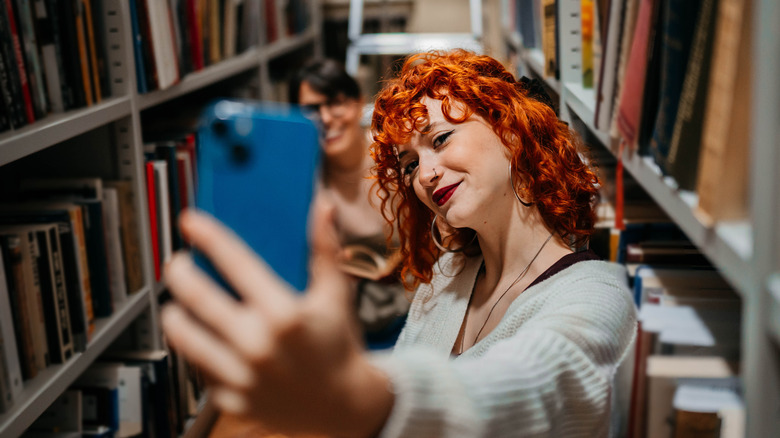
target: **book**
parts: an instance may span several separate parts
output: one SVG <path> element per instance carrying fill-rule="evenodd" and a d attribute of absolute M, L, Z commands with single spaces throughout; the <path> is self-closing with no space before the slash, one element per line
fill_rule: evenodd
<path fill-rule="evenodd" d="M 140 225 L 137 213 L 136 195 L 132 181 L 122 180 L 103 181 L 104 187 L 114 188 L 117 192 L 119 204 L 121 243 L 125 268 L 126 290 L 131 294 L 140 290 L 144 284 L 141 248 L 140 243 Z"/>
<path fill-rule="evenodd" d="M 90 79 L 90 83 L 92 87 L 92 92 L 95 103 L 100 103 L 103 98 L 103 93 L 101 87 L 101 75 L 100 71 L 101 67 L 98 61 L 99 56 L 97 48 L 97 39 L 104 40 L 101 35 L 95 36 L 95 21 L 93 18 L 93 11 L 92 0 L 78 0 L 80 3 L 80 14 L 84 31 L 84 36 L 86 49 L 86 54 L 89 69 L 87 73 Z M 94 2 L 97 4 L 102 0 L 98 0 Z"/>
<path fill-rule="evenodd" d="M 150 161 L 145 162 L 145 174 L 148 216 L 154 270 L 156 282 L 161 280 L 161 264 L 160 255 L 159 232 L 157 213 L 157 190 L 154 173 L 154 164 Z"/>
<path fill-rule="evenodd" d="M 0 56 L 5 74 L 2 84 L 3 88 L 2 92 L 9 114 L 12 128 L 18 128 L 30 122 L 29 117 L 32 113 L 28 113 L 28 109 L 24 95 L 22 84 L 23 79 L 20 75 L 20 70 L 16 58 L 16 53 L 6 5 L 4 0 L 0 4 Z"/>
<path fill-rule="evenodd" d="M 691 191 L 695 190 L 701 144 L 701 137 L 707 97 L 707 87 L 709 80 L 716 19 L 719 0 L 702 0 L 699 15 L 697 19 L 684 80 L 680 96 L 666 161 L 667 171 L 675 180 L 680 189 Z"/>
<path fill-rule="evenodd" d="M 687 67 L 694 33 L 695 26 L 690 25 L 699 16 L 701 0 L 694 0 L 683 2 L 678 2 L 665 0 L 663 11 L 660 45 L 661 61 L 659 84 L 660 92 L 658 110 L 655 116 L 655 124 L 649 144 L 649 151 L 664 173 L 668 173 L 668 165 L 667 160 Z"/>
<path fill-rule="evenodd" d="M 595 26 L 597 25 L 595 14 L 596 14 L 594 0 L 580 0 L 581 42 L 582 49 L 581 53 L 582 81 L 581 81 L 583 88 L 593 88 L 594 84 L 594 65 L 593 61 L 594 49 L 594 38 L 596 34 Z"/>
<path fill-rule="evenodd" d="M 143 33 L 142 35 L 139 19 L 138 8 L 136 4 L 136 0 L 129 0 L 128 8 L 130 12 L 130 20 L 132 32 L 133 47 L 133 51 L 135 63 L 136 83 L 136 87 L 139 94 L 143 94 L 149 91 L 149 86 L 146 80 L 146 72 L 145 59 L 143 50 Z"/>
<path fill-rule="evenodd" d="M 109 317 L 113 312 L 111 285 L 109 274 L 109 258 L 106 251 L 104 209 L 102 204 L 103 192 L 102 180 L 98 178 L 88 178 L 33 178 L 25 179 L 20 182 L 20 188 L 21 192 L 32 198 L 58 200 L 72 202 L 82 207 L 85 242 L 87 246 L 87 259 L 92 295 L 93 308 L 95 317 Z"/>
<path fill-rule="evenodd" d="M 171 13 L 168 2 L 156 0 L 144 0 L 147 11 L 146 17 L 150 31 L 151 44 L 157 80 L 157 88 L 161 89 L 165 89 L 179 81 L 178 61 L 173 44 L 173 31 L 171 27 Z"/>
<path fill-rule="evenodd" d="M 673 400 L 674 417 L 673 422 L 673 438 L 699 437 L 728 438 L 744 437 L 745 414 L 744 409 L 744 404 L 736 386 L 714 384 L 709 385 L 698 382 L 688 383 L 682 382 L 676 389 Z"/>
<path fill-rule="evenodd" d="M 638 14 L 640 2 L 640 0 L 625 0 L 624 14 L 620 38 L 620 48 L 618 56 L 618 66 L 615 81 L 616 88 L 613 95 L 612 112 L 610 123 L 610 137 L 619 137 L 620 133 L 618 127 L 618 107 L 625 93 L 625 83 L 626 71 L 631 52 Z"/>
<path fill-rule="evenodd" d="M 49 358 L 54 363 L 65 363 L 73 354 L 74 349 L 66 287 L 64 276 L 58 227 L 54 224 L 30 224 L 22 225 L 5 226 L 3 230 L 15 232 L 31 231 L 36 235 L 37 243 L 33 254 L 40 284 L 41 296 Z"/>
<path fill-rule="evenodd" d="M 28 380 L 35 377 L 38 372 L 35 357 L 36 353 L 33 342 L 32 316 L 28 304 L 27 292 L 25 288 L 22 255 L 22 241 L 18 234 L 0 235 L 0 250 L 2 251 L 3 267 L 5 274 L 9 297 L 10 305 L 16 338 L 16 342 L 23 380 Z"/>
<path fill-rule="evenodd" d="M 162 160 L 152 160 L 154 181 L 156 191 L 155 195 L 157 203 L 156 208 L 158 223 L 158 237 L 160 244 L 160 263 L 163 265 L 171 259 L 173 252 L 173 228 L 171 210 L 170 191 L 168 175 L 168 166 L 166 161 Z"/>
<path fill-rule="evenodd" d="M 647 427 L 646 432 L 648 437 L 672 436 L 672 423 L 674 416 L 673 400 L 679 383 L 685 379 L 698 379 L 700 383 L 723 388 L 736 388 L 739 384 L 737 365 L 719 357 L 700 357 L 666 356 L 653 355 L 648 358 L 647 365 L 648 389 L 647 398 Z"/>
<path fill-rule="evenodd" d="M 21 89 L 21 94 L 24 106 L 24 112 L 27 123 L 32 123 L 36 120 L 35 111 L 29 79 L 27 72 L 27 62 L 22 51 L 21 34 L 16 22 L 13 0 L 4 0 L 5 5 L 4 9 L 5 17 L 5 23 L 8 25 L 7 30 L 10 31 L 10 36 L 13 49 L 13 57 L 8 60 L 11 64 L 15 64 L 18 71 Z"/>
<path fill-rule="evenodd" d="M 11 402 L 17 399 L 23 390 L 23 383 L 22 366 L 20 360 L 19 350 L 17 346 L 16 333 L 14 326 L 14 319 L 12 312 L 10 292 L 6 278 L 7 274 L 4 268 L 3 257 L 2 251 L 0 253 L 0 334 L 1 344 L 0 353 L 3 357 L 2 359 L 5 365 L 5 375 L 1 376 L 7 383 L 6 391 L 11 395 Z"/>
<path fill-rule="evenodd" d="M 598 84 L 596 88 L 596 103 L 594 115 L 594 123 L 596 128 L 602 131 L 608 131 L 611 118 L 615 92 L 617 85 L 618 56 L 620 52 L 621 33 L 625 16 L 625 0 L 611 0 L 609 4 L 609 8 L 604 27 L 605 31 L 602 37 L 602 53 Z"/>
<path fill-rule="evenodd" d="M 89 71 L 83 64 L 80 49 L 76 11 L 77 5 L 72 1 L 47 0 L 48 11 L 52 28 L 57 29 L 59 37 L 57 41 L 62 55 L 60 59 L 64 67 L 65 79 L 63 83 L 67 86 L 63 92 L 66 97 L 66 109 L 72 109 L 87 106 L 87 92 L 84 73 Z"/>
<path fill-rule="evenodd" d="M 647 80 L 648 63 L 652 56 L 654 31 L 657 21 L 657 14 L 659 10 L 660 0 L 640 0 L 640 3 L 630 50 L 626 66 L 624 87 L 617 110 L 617 125 L 621 136 L 631 150 L 637 151 L 640 133 Z"/>
<path fill-rule="evenodd" d="M 95 362 L 77 378 L 71 387 L 82 392 L 83 417 L 82 424 L 85 429 L 105 427 L 116 433 L 120 430 L 120 374 L 119 370 L 122 364 L 118 363 Z"/>
<path fill-rule="evenodd" d="M 103 187 L 103 192 L 102 205 L 103 209 L 104 225 L 103 229 L 106 243 L 106 252 L 108 259 L 109 276 L 112 306 L 116 309 L 127 301 L 128 293 L 125 270 L 125 264 L 122 247 L 121 229 L 118 193 L 117 189 L 110 187 Z"/>
<path fill-rule="evenodd" d="M 177 224 L 178 217 L 182 209 L 179 181 L 177 157 L 177 144 L 173 141 L 162 142 L 156 143 L 154 147 L 154 155 L 157 160 L 161 160 L 165 162 L 167 185 L 167 192 L 169 203 L 169 215 L 172 226 L 171 235 L 171 243 L 173 252 L 183 247 L 183 240 L 179 231 Z"/>
<path fill-rule="evenodd" d="M 74 339 L 74 346 L 76 351 L 84 351 L 94 329 L 94 316 L 91 286 L 88 269 L 86 262 L 86 246 L 81 207 L 74 203 L 42 201 L 7 205 L 0 205 L 0 223 L 55 223 L 58 228 L 62 250 L 63 266 L 68 293 L 71 327 Z"/>
<path fill-rule="evenodd" d="M 7 236 L 18 236 L 21 244 L 21 272 L 17 274 L 24 278 L 16 284 L 24 284 L 24 290 L 26 297 L 26 306 L 29 315 L 34 354 L 33 359 L 35 367 L 38 371 L 45 369 L 50 363 L 48 341 L 45 327 L 46 321 L 43 309 L 43 301 L 37 257 L 38 251 L 37 235 L 34 231 L 25 229 L 10 230 L 5 227 L 0 227 L 0 234 Z"/>
<path fill-rule="evenodd" d="M 694 213 L 702 224 L 712 227 L 717 221 L 745 219 L 748 215 L 749 183 L 749 165 L 752 118 L 753 15 L 752 2 L 722 0 L 718 8 L 717 28 L 711 63 L 717 67 L 711 71 L 702 138 L 701 152 L 696 190 L 699 197 Z"/>
<path fill-rule="evenodd" d="M 32 4 L 32 0 L 15 0 L 14 4 L 17 14 L 23 48 L 24 57 L 27 63 L 28 77 L 36 119 L 40 119 L 47 115 L 48 111 L 48 104 L 45 87 L 42 64 L 38 50 L 38 44 L 35 23 L 31 9 Z"/>
<path fill-rule="evenodd" d="M 344 247 L 342 251 L 342 258 L 339 264 L 341 270 L 355 277 L 373 280 L 379 280 L 390 276 L 394 274 L 402 258 L 400 251 L 394 251 L 389 254 L 384 254 L 380 251 L 367 245 L 357 244 L 351 244 Z"/>
<path fill-rule="evenodd" d="M 542 0 L 541 11 L 542 9 L 542 50 L 544 57 L 544 77 L 558 78 L 559 74 L 558 56 L 557 29 L 557 22 L 558 18 L 556 0 Z"/>
<path fill-rule="evenodd" d="M 146 424 L 155 432 L 151 435 L 161 437 L 176 436 L 176 426 L 175 422 L 176 408 L 173 390 L 172 372 L 172 364 L 168 352 L 162 348 L 152 350 L 109 350 L 102 356 L 105 360 L 121 362 L 128 366 L 140 367 L 146 378 L 149 382 L 148 395 L 145 399 L 145 407 L 148 411 L 149 417 Z"/>
<path fill-rule="evenodd" d="M 59 48 L 55 42 L 55 38 L 58 38 L 57 29 L 50 24 L 49 17 L 48 6 L 45 0 L 33 0 L 32 9 L 34 11 L 35 29 L 42 70 L 45 80 L 45 88 L 48 106 L 51 112 L 59 113 L 65 111 L 66 106 L 63 95 L 63 86 L 64 74 L 62 71 L 61 54 Z"/>

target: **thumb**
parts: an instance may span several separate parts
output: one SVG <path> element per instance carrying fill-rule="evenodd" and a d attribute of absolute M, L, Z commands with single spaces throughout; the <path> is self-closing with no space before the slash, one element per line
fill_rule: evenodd
<path fill-rule="evenodd" d="M 335 224 L 335 205 L 323 196 L 318 196 L 313 206 L 311 236 L 312 249 L 311 266 L 311 281 L 309 287 L 309 292 L 316 295 L 320 298 L 342 302 L 346 305 L 351 302 L 352 296 L 349 278 L 339 267 L 341 247 L 337 234 Z"/>

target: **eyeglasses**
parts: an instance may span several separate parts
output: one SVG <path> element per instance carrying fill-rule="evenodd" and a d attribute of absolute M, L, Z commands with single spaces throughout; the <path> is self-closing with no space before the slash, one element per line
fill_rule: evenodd
<path fill-rule="evenodd" d="M 340 95 L 322 103 L 307 104 L 301 105 L 301 110 L 306 114 L 312 116 L 322 116 L 322 109 L 326 109 L 331 117 L 335 117 L 335 118 L 344 116 L 349 108 L 350 104 L 354 102 L 354 99 Z"/>

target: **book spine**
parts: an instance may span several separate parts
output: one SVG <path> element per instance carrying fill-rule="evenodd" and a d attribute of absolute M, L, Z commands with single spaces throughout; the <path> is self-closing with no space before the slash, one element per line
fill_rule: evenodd
<path fill-rule="evenodd" d="M 150 161 L 145 163 L 145 170 L 149 219 L 150 233 L 154 267 L 155 271 L 155 277 L 156 281 L 160 281 L 161 277 L 160 254 L 157 218 L 157 207 L 155 179 L 154 176 L 154 164 Z"/>
<path fill-rule="evenodd" d="M 36 366 L 39 371 L 45 369 L 51 362 L 51 357 L 48 345 L 48 337 L 46 327 L 46 316 L 44 310 L 42 285 L 41 284 L 41 271 L 38 260 L 39 252 L 39 246 L 37 233 L 31 231 L 23 233 L 22 242 L 23 265 L 25 269 L 26 284 L 26 288 L 28 292 L 28 308 L 33 321 L 32 324 L 33 329 L 34 345 L 36 352 Z"/>
<path fill-rule="evenodd" d="M 63 75 L 60 61 L 58 61 L 58 49 L 55 43 L 55 30 L 50 23 L 47 6 L 44 0 L 34 0 L 33 9 L 35 13 L 34 17 L 36 21 L 35 27 L 45 81 L 47 93 L 49 108 L 52 112 L 63 112 L 65 109 L 65 104 L 63 98 Z"/>
<path fill-rule="evenodd" d="M 16 335 L 17 345 L 21 362 L 23 379 L 27 380 L 35 377 L 38 372 L 35 358 L 36 352 L 34 346 L 32 330 L 32 322 L 28 305 L 27 292 L 24 281 L 22 250 L 22 242 L 20 236 L 15 234 L 2 235 L 2 251 L 14 320 Z"/>
<path fill-rule="evenodd" d="M 16 0 L 16 7 L 18 14 L 24 51 L 29 67 L 29 79 L 35 111 L 36 118 L 43 118 L 48 112 L 48 104 L 45 87 L 41 62 L 38 50 L 38 45 L 36 31 L 33 16 L 31 9 L 31 0 Z"/>
<path fill-rule="evenodd" d="M 64 278 L 64 288 L 66 292 L 69 319 L 73 342 L 74 351 L 85 351 L 88 339 L 88 325 L 85 306 L 82 300 L 82 293 L 77 262 L 78 262 L 78 251 L 76 247 L 72 224 L 69 220 L 57 222 L 60 257 L 62 261 L 62 274 Z"/>
<path fill-rule="evenodd" d="M 1 52 L 0 57 L 3 61 L 3 67 L 6 74 L 3 78 L 3 87 L 2 91 L 9 113 L 12 127 L 17 128 L 25 125 L 27 121 L 21 87 L 21 80 L 19 76 L 19 70 L 15 64 L 15 59 L 13 43 L 9 22 L 6 9 L 4 5 L 0 4 L 0 48 Z"/>
<path fill-rule="evenodd" d="M 0 354 L 3 355 L 6 367 L 7 380 L 12 398 L 15 400 L 23 390 L 23 378 L 19 352 L 16 338 L 17 336 L 14 327 L 14 318 L 12 314 L 10 291 L 7 285 L 2 251 L 0 251 L 0 337 L 2 337 L 2 348 L 0 348 Z"/>
<path fill-rule="evenodd" d="M 136 0 L 129 0 L 129 5 L 131 25 L 133 36 L 133 42 L 135 66 L 137 86 L 137 90 L 139 94 L 146 93 L 149 89 L 146 79 L 146 69 L 144 61 L 143 44 L 143 37 L 141 31 L 139 22 L 138 9 L 136 4 Z"/>
<path fill-rule="evenodd" d="M 86 46 L 88 50 L 88 57 L 90 70 L 87 74 L 91 76 L 91 81 L 95 102 L 98 103 L 102 101 L 101 81 L 100 77 L 95 33 L 94 26 L 94 22 L 92 14 L 92 8 L 90 0 L 82 0 L 83 23 L 85 28 Z"/>
<path fill-rule="evenodd" d="M 86 324 L 87 336 L 88 342 L 95 328 L 94 323 L 95 314 L 92 294 L 92 290 L 87 253 L 86 239 L 84 225 L 83 212 L 81 207 L 77 207 L 70 211 L 73 234 L 73 239 L 76 252 L 76 263 L 78 271 L 78 277 L 80 284 L 80 288 L 75 289 L 81 291 L 81 300 L 84 311 L 84 316 Z"/>
<path fill-rule="evenodd" d="M 48 232 L 49 236 L 51 256 L 51 265 L 53 284 L 56 297 L 56 309 L 60 323 L 59 329 L 61 333 L 61 347 L 63 352 L 63 356 L 66 360 L 72 356 L 73 352 L 73 336 L 72 332 L 67 287 L 63 265 L 60 237 L 57 226 L 51 228 Z"/>
<path fill-rule="evenodd" d="M 78 59 L 78 63 L 80 70 L 80 76 L 85 94 L 86 105 L 89 106 L 95 103 L 91 75 L 89 54 L 85 25 L 85 9 L 82 0 L 76 0 L 73 2 L 74 8 L 75 27 Z"/>
<path fill-rule="evenodd" d="M 14 58 L 19 73 L 22 95 L 27 123 L 33 123 L 36 119 L 30 86 L 27 73 L 24 56 L 22 52 L 22 46 L 18 29 L 16 23 L 12 0 L 5 0 L 5 7 L 8 19 L 8 24 L 12 39 Z"/>
<path fill-rule="evenodd" d="M 35 255 L 37 261 L 39 277 L 41 286 L 41 295 L 45 320 L 46 336 L 50 360 L 54 363 L 63 363 L 68 359 L 63 348 L 63 331 L 61 331 L 62 324 L 58 310 L 56 293 L 53 275 L 50 240 L 46 231 L 37 231 L 37 251 Z"/>
<path fill-rule="evenodd" d="M 88 259 L 94 311 L 96 317 L 109 317 L 113 312 L 110 283 L 108 271 L 108 261 L 104 231 L 103 232 L 104 222 L 101 201 L 83 202 L 86 215 L 84 220 Z"/>

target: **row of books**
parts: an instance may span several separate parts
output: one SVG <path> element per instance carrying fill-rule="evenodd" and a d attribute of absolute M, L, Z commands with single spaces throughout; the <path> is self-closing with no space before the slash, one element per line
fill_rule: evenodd
<path fill-rule="evenodd" d="M 262 43 L 275 41 L 283 37 L 300 34 L 310 26 L 310 2 L 306 0 L 130 0 L 131 25 L 134 38 L 134 52 L 138 93 L 144 93 L 158 89 L 165 89 L 176 83 L 187 74 L 232 57 Z M 260 30 L 264 19 L 266 24 L 266 34 L 262 36 Z"/>
<path fill-rule="evenodd" d="M 696 192 L 699 201 L 694 213 L 707 226 L 723 220 L 740 220 L 747 217 L 747 195 L 751 108 L 752 1 L 726 0 L 694 0 L 681 2 L 670 0 L 518 0 L 512 3 L 514 23 L 526 48 L 542 50 L 545 62 L 544 71 L 545 76 L 571 81 L 573 76 L 562 73 L 563 69 L 581 69 L 581 80 L 574 81 L 584 88 L 592 87 L 596 99 L 592 126 L 615 137 L 632 152 L 651 157 L 659 172 L 670 177 L 678 189 Z M 560 53 L 563 44 L 580 49 L 571 53 Z M 579 38 L 577 42 L 562 41 L 561 38 Z"/>
<path fill-rule="evenodd" d="M 621 367 L 616 378 L 615 403 L 613 426 L 617 436 L 638 438 L 705 436 L 744 437 L 744 405 L 739 377 L 741 322 L 741 300 L 732 288 L 678 227 L 656 206 L 639 194 L 627 200 L 622 226 L 615 225 L 614 211 L 606 201 L 598 210 L 602 221 L 591 241 L 591 248 L 603 258 L 626 265 L 629 282 L 639 314 L 639 325 L 634 349 Z M 639 190 L 629 184 L 628 191 L 635 193 Z"/>
<path fill-rule="evenodd" d="M 156 280 L 160 281 L 164 264 L 169 261 L 174 251 L 184 248 L 185 244 L 178 229 L 177 220 L 179 214 L 183 209 L 194 206 L 197 179 L 196 154 L 196 134 L 189 134 L 177 139 L 152 142 L 144 144 L 146 188 L 151 244 Z"/>
<path fill-rule="evenodd" d="M 58 1 L 54 0 L 3 0 L 0 11 L 0 131 L 18 128 L 45 117 L 50 113 L 56 113 L 97 103 L 111 95 L 106 26 L 108 3 L 101 0 Z"/>
<path fill-rule="evenodd" d="M 199 399 L 203 393 L 203 383 L 197 374 L 175 354 L 164 349 L 138 350 L 110 350 L 94 363 L 61 395 L 43 413 L 22 436 L 30 438 L 73 436 L 108 437 L 121 438 L 142 436 L 147 437 L 179 437 L 185 429 L 186 420 L 197 414 Z"/>
<path fill-rule="evenodd" d="M 25 381 L 34 378 L 49 366 L 66 362 L 77 352 L 84 351 L 94 334 L 96 319 L 110 316 L 127 301 L 129 295 L 140 290 L 144 283 L 135 209 L 135 195 L 130 181 L 104 181 L 98 178 L 24 179 L 19 186 L 21 201 L 0 205 L 0 278 L 0 324 L 2 339 L 2 372 L 0 378 L 5 384 L 0 408 L 7 409 L 21 392 Z"/>

